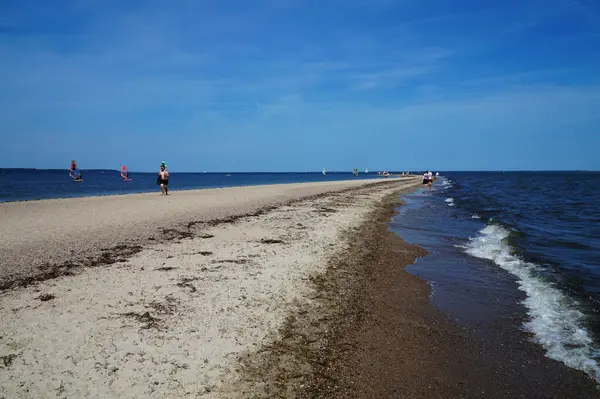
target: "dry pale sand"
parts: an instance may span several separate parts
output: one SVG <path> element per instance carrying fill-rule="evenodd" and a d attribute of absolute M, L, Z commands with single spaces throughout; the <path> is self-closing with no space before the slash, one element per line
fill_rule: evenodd
<path fill-rule="evenodd" d="M 360 225 L 379 200 L 396 191 L 419 184 L 417 178 L 374 184 L 363 181 L 238 188 L 175 193 L 171 198 L 145 195 L 7 204 L 2 205 L 1 241 L 2 274 L 14 280 L 20 268 L 28 268 L 18 276 L 35 273 L 44 262 L 64 262 L 79 255 L 62 250 L 75 240 L 87 254 L 135 238 L 143 245 L 125 256 L 111 257 L 106 250 L 95 265 L 111 264 L 105 267 L 86 268 L 80 263 L 75 273 L 4 291 L 0 297 L 0 398 L 100 397 L 105 398 L 247 397 L 264 396 L 264 386 L 241 375 L 239 361 L 275 341 L 287 315 L 311 302 L 311 278 L 325 271 L 329 258 L 353 245 L 347 233 Z M 160 229 L 175 229 L 166 232 L 167 239 L 161 239 Z M 301 199 L 334 190 L 330 195 Z M 268 206 L 274 207 L 260 214 L 255 211 Z M 256 216 L 232 217 L 255 212 Z M 157 237 L 153 244 L 148 237 Z M 38 263 L 28 266 L 37 257 Z"/>
<path fill-rule="evenodd" d="M 316 183 L 303 183 L 182 191 L 172 191 L 170 196 L 161 196 L 157 193 L 102 197 L 92 197 L 7 203 L 0 203 L 0 288 L 9 287 L 15 283 L 57 274 L 52 267 L 63 262 L 81 262 L 86 259 L 102 257 L 102 248 L 111 248 L 117 245 L 142 245 L 154 240 L 160 240 L 165 236 L 164 231 L 175 233 L 186 230 L 189 222 L 197 221 L 201 222 L 253 213 L 262 208 L 276 206 L 308 196 L 360 186 L 369 183 L 364 180 L 353 180 Z M 404 178 L 395 181 L 408 181 Z"/>

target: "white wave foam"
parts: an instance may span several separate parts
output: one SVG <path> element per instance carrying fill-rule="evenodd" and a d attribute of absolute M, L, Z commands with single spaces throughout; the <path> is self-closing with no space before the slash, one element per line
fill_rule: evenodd
<path fill-rule="evenodd" d="M 454 203 L 454 199 L 452 198 L 446 198 L 445 202 L 448 203 L 448 206 L 452 206 L 451 207 L 455 205 Z"/>
<path fill-rule="evenodd" d="M 452 187 L 452 185 L 450 181 L 447 178 L 443 177 L 439 177 L 439 184 L 441 185 L 441 189 L 444 190 L 448 189 L 448 188 Z"/>
<path fill-rule="evenodd" d="M 584 371 L 600 382 L 600 368 L 595 358 L 599 352 L 584 325 L 585 315 L 577 310 L 578 304 L 553 285 L 536 276 L 540 270 L 539 266 L 521 259 L 511 253 L 510 248 L 503 240 L 508 237 L 509 232 L 501 226 L 493 225 L 487 225 L 477 237 L 471 239 L 467 246 L 466 252 L 473 256 L 491 260 L 499 266 L 514 275 L 518 278 L 519 289 L 525 292 L 527 297 L 523 302 L 527 308 L 530 319 L 524 326 L 526 330 L 533 333 L 536 341 L 546 349 L 548 357 L 561 362 L 572 368 Z"/>
<path fill-rule="evenodd" d="M 473 219 L 479 219 L 482 217 L 478 216 L 480 215 L 474 214 L 470 217 Z"/>

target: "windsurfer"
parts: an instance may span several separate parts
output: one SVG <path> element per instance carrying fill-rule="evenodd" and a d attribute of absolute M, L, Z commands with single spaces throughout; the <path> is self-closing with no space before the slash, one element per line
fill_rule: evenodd
<path fill-rule="evenodd" d="M 124 164 L 121 169 L 121 177 L 125 180 L 129 180 L 129 173 L 126 166 Z"/>
<path fill-rule="evenodd" d="M 69 171 L 69 175 L 72 179 L 76 180 L 80 180 L 82 179 L 82 175 L 81 171 L 77 168 L 76 162 L 73 160 L 72 159 Z"/>

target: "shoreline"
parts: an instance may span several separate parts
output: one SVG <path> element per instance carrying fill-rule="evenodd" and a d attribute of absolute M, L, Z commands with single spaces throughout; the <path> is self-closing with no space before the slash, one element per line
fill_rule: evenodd
<path fill-rule="evenodd" d="M 393 196 L 384 201 L 378 210 L 374 211 L 373 222 L 365 222 L 359 235 L 365 240 L 366 248 L 357 253 L 349 251 L 340 262 L 348 267 L 344 275 L 352 274 L 351 283 L 340 285 L 333 262 L 330 278 L 319 282 L 324 291 L 322 295 L 342 309 L 329 325 L 334 327 L 317 355 L 312 358 L 313 374 L 299 384 L 299 397 L 306 398 L 404 397 L 409 398 L 545 398 L 600 398 L 599 386 L 590 376 L 545 356 L 545 350 L 531 339 L 531 335 L 512 325 L 482 339 L 451 318 L 449 314 L 437 309 L 430 301 L 431 288 L 426 281 L 403 270 L 428 253 L 425 249 L 406 242 L 386 227 L 395 211 L 394 206 L 402 201 Z M 302 335 L 302 323 L 296 323 L 289 336 Z M 302 353 L 305 349 L 296 345 L 288 345 L 289 351 Z"/>
<path fill-rule="evenodd" d="M 259 353 L 242 359 L 242 368 L 248 385 L 258 385 L 262 381 L 273 381 L 266 386 L 265 395 L 270 397 L 324 398 L 335 397 L 388 397 L 381 392 L 369 391 L 361 392 L 356 389 L 358 384 L 353 377 L 346 380 L 345 369 L 350 366 L 342 363 L 355 355 L 356 342 L 346 339 L 346 333 L 367 319 L 369 310 L 361 305 L 362 297 L 361 287 L 368 283 L 379 264 L 376 254 L 390 244 L 396 245 L 387 249 L 387 253 L 392 254 L 397 265 L 403 267 L 412 264 L 420 257 L 426 255 L 427 251 L 415 245 L 408 244 L 387 230 L 387 224 L 394 211 L 392 206 L 399 203 L 398 194 L 413 191 L 418 186 L 408 189 L 398 190 L 380 199 L 358 227 L 344 233 L 345 239 L 358 245 L 350 245 L 343 251 L 330 258 L 326 270 L 310 281 L 315 293 L 308 304 L 288 316 L 285 324 L 281 330 L 279 339 L 260 349 Z M 404 287 L 427 304 L 429 288 L 426 282 L 406 273 L 408 284 Z M 388 236 L 388 240 L 381 240 L 383 235 Z M 394 372 L 393 366 L 387 372 Z"/>
<path fill-rule="evenodd" d="M 272 183 L 268 182 L 258 183 L 238 184 L 206 186 L 207 187 L 194 186 L 170 189 L 170 192 L 180 192 L 221 189 L 251 187 L 259 187 L 279 185 L 302 184 L 315 184 L 320 183 L 324 184 L 340 182 L 358 181 L 377 182 L 394 179 L 400 179 L 404 180 L 420 177 L 416 175 L 401 176 L 399 175 L 391 175 L 387 177 L 373 173 L 365 176 L 361 175 L 339 179 L 321 180 L 316 181 L 284 182 Z M 126 192 L 113 191 L 103 194 L 101 190 L 95 193 L 74 195 L 70 196 L 54 196 L 46 198 L 18 199 L 13 200 L 9 199 L 5 200 L 0 200 L 0 204 L 25 203 L 43 201 L 57 201 L 96 197 L 128 196 L 133 195 L 148 195 L 161 191 L 156 188 L 145 188 L 140 191 Z M 272 172 L 274 173 L 258 173 L 258 175 L 296 175 L 300 174 L 313 175 L 320 175 L 320 173 L 314 172 L 302 172 L 298 173 L 294 172 L 286 173 Z M 219 173 L 188 173 L 194 175 L 223 175 Z M 256 173 L 247 172 L 245 173 L 238 173 L 235 175 L 256 175 Z M 339 175 L 346 174 L 346 172 L 340 172 Z M 186 175 L 186 173 L 177 173 Z"/>
<path fill-rule="evenodd" d="M 109 247 L 96 265 L 78 264 L 58 275 L 0 291 L 0 396 L 12 397 L 190 397 L 217 398 L 272 397 L 323 398 L 327 397 L 494 398 L 599 398 L 595 383 L 584 374 L 544 357 L 542 349 L 520 337 L 504 336 L 500 345 L 479 340 L 429 302 L 431 290 L 427 282 L 403 270 L 428 252 L 397 237 L 388 227 L 402 192 L 410 192 L 421 185 L 418 179 L 413 182 L 380 182 L 317 193 L 304 191 L 293 200 L 269 192 L 270 203 L 243 214 L 230 211 L 228 216 L 203 220 L 187 219 L 187 229 L 168 233 L 162 239 L 129 248 Z"/>

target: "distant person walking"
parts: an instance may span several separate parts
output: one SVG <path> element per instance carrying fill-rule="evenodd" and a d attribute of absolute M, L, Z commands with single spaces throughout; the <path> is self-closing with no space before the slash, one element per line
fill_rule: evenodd
<path fill-rule="evenodd" d="M 166 169 L 166 165 L 163 163 L 160 168 L 158 175 L 157 181 L 160 185 L 161 189 L 161 195 L 168 195 L 168 185 L 169 173 Z"/>

